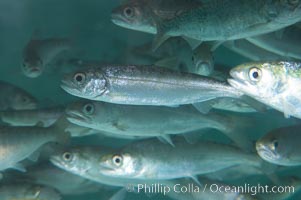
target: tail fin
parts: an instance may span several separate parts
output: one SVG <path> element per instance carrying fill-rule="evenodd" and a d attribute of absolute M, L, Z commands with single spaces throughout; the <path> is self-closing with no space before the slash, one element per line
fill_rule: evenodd
<path fill-rule="evenodd" d="M 65 117 L 66 116 L 61 116 L 51 128 L 53 129 L 54 134 L 56 134 L 56 141 L 61 144 L 64 144 L 69 142 L 70 140 L 70 132 L 67 131 L 67 129 L 69 125 L 69 123 Z"/>
<path fill-rule="evenodd" d="M 250 117 L 244 116 L 240 116 L 237 114 L 222 114 L 219 116 L 223 118 L 221 119 L 222 123 L 222 127 L 219 130 L 221 131 L 228 137 L 239 147 L 244 150 L 248 152 L 253 152 L 255 151 L 253 143 L 251 139 L 247 133 L 247 130 L 251 128 L 251 127 L 254 123 Z"/>

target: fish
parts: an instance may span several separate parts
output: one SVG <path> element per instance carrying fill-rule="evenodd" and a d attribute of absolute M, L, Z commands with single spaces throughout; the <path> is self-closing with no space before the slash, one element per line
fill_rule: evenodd
<path fill-rule="evenodd" d="M 30 109 L 14 111 L 13 110 L 5 111 L 0 111 L 0 117 L 1 121 L 12 126 L 33 126 L 48 127 L 54 124 L 64 113 L 64 108 L 62 107 L 51 107 L 53 108 L 34 109 Z"/>
<path fill-rule="evenodd" d="M 300 75 L 301 69 L 301 62 L 285 61 L 276 61 L 274 62 L 256 62 L 246 63 L 238 66 L 231 70 L 229 74 L 233 77 L 228 80 L 229 84 L 240 91 L 249 96 L 279 111 L 284 113 L 285 117 L 289 117 L 292 116 L 301 119 L 301 93 L 298 87 L 301 83 Z"/>
<path fill-rule="evenodd" d="M 265 135 L 256 142 L 256 148 L 258 155 L 268 162 L 279 165 L 286 166 L 301 166 L 301 152 L 299 146 L 299 141 L 300 136 L 299 132 L 301 129 L 301 125 L 295 125 L 293 126 L 283 127 L 272 130 Z"/>
<path fill-rule="evenodd" d="M 206 42 L 201 44 L 194 49 L 192 49 L 190 44 L 186 41 L 180 37 L 171 38 L 155 52 L 152 51 L 152 44 L 151 42 L 138 46 L 136 46 L 125 55 L 126 59 L 126 63 L 133 63 L 141 65 L 149 65 L 153 64 L 157 66 L 172 69 L 177 71 L 186 72 L 207 76 L 212 75 L 214 68 L 214 62 L 213 53 L 211 50 L 213 44 Z"/>
<path fill-rule="evenodd" d="M 45 186 L 52 187 L 58 191 L 62 194 L 67 195 L 77 195 L 81 194 L 94 193 L 100 191 L 105 190 L 107 186 L 87 180 L 80 176 L 78 176 L 56 167 L 49 162 L 44 162 L 33 166 L 29 168 L 26 174 L 25 173 L 25 177 L 30 180 L 36 184 L 40 184 Z"/>
<path fill-rule="evenodd" d="M 58 123 L 52 126 L 47 128 L 39 127 L 14 127 L 4 126 L 0 127 L 0 151 L 2 152 L 0 158 L 0 170 L 4 170 L 9 168 L 13 168 L 24 172 L 26 170 L 23 165 L 19 162 L 29 157 L 32 160 L 37 160 L 38 155 L 36 151 L 43 145 L 51 142 L 66 143 L 69 138 L 69 133 L 65 132 L 64 127 L 60 127 L 59 121 Z"/>
<path fill-rule="evenodd" d="M 21 67 L 23 74 L 27 77 L 32 78 L 36 78 L 40 76 L 45 70 L 46 66 L 48 66 L 57 56 L 63 52 L 71 49 L 71 43 L 69 39 L 65 38 L 47 38 L 45 39 L 32 39 L 28 42 L 24 48 L 23 53 L 23 59 Z"/>
<path fill-rule="evenodd" d="M 8 82 L 2 81 L 0 81 L 0 89 L 1 93 L 0 98 L 0 109 L 1 111 L 8 110 L 18 110 L 29 109 L 33 109 L 37 108 L 38 102 L 36 98 L 29 93 L 23 89 L 15 85 Z"/>
<path fill-rule="evenodd" d="M 159 141 L 152 139 L 146 139 L 148 140 L 139 141 L 129 144 L 124 147 L 109 151 L 99 158 L 99 167 L 104 175 L 108 176 L 131 179 L 149 180 L 164 180 L 187 177 L 194 177 L 198 175 L 215 172 L 227 168 L 238 165 L 248 165 L 260 167 L 261 163 L 262 163 L 260 157 L 255 154 L 247 153 L 233 146 L 206 141 L 201 141 L 194 144 L 190 144 L 182 140 L 176 140 L 174 147 L 159 142 Z"/>
<path fill-rule="evenodd" d="M 200 7 L 185 12 L 169 20 L 161 20 L 160 18 L 156 20 L 157 34 L 154 43 L 154 49 L 157 49 L 167 38 L 177 36 L 183 36 L 197 40 L 206 41 L 223 41 L 239 39 L 256 36 L 278 30 L 293 24 L 301 20 L 301 2 L 297 1 L 283 0 L 272 1 L 264 0 L 213 0 L 205 3 Z"/>
<path fill-rule="evenodd" d="M 253 146 L 246 135 L 242 134 L 243 130 L 248 129 L 251 119 L 226 113 L 216 112 L 211 112 L 207 114 L 203 114 L 199 112 L 191 105 L 177 107 L 151 106 L 120 105 L 97 101 L 78 101 L 69 105 L 66 110 L 67 116 L 67 120 L 76 125 L 98 130 L 102 132 L 107 132 L 109 136 L 119 137 L 124 136 L 149 137 L 157 137 L 161 140 L 171 143 L 170 135 L 181 134 L 186 138 L 186 133 L 189 133 L 197 131 L 201 136 L 202 130 L 209 129 L 215 129 L 226 135 L 234 141 L 235 143 L 243 148 L 252 148 Z"/>
<path fill-rule="evenodd" d="M 265 60 L 274 61 L 283 60 L 285 57 L 279 55 L 262 48 L 252 43 L 245 39 L 238 39 L 240 40 L 228 41 L 222 44 L 228 49 L 251 60 L 252 61 L 260 61 Z M 288 59 L 287 56 L 286 59 Z"/>
<path fill-rule="evenodd" d="M 107 102 L 119 104 L 137 105 L 174 106 L 196 103 L 205 101 L 221 97 L 231 97 L 236 98 L 240 97 L 242 93 L 233 88 L 225 82 L 218 81 L 214 79 L 194 74 L 179 72 L 154 66 L 104 66 L 97 68 L 90 68 L 85 70 L 81 70 L 70 74 L 66 74 L 62 81 L 61 86 L 66 92 L 72 95 L 87 99 Z"/>
<path fill-rule="evenodd" d="M 210 76 L 213 73 L 214 69 L 214 59 L 212 49 L 211 51 L 212 45 L 209 44 L 211 43 L 201 43 L 193 52 L 192 59 L 194 66 L 195 70 L 195 73 L 206 76 Z"/>
<path fill-rule="evenodd" d="M 131 0 L 127 1 L 113 10 L 111 14 L 111 19 L 113 23 L 117 25 L 125 28 L 144 32 L 154 34 L 158 33 L 157 32 L 155 21 L 155 18 L 159 18 L 163 20 L 169 20 L 181 14 L 197 7 L 202 6 L 202 2 L 197 0 L 137 0 Z"/>
<path fill-rule="evenodd" d="M 279 31 L 266 34 L 257 36 L 255 37 L 247 38 L 248 41 L 262 48 L 280 56 L 291 60 L 295 59 L 301 60 L 301 50 L 300 45 L 299 45 L 301 40 L 300 37 L 301 32 L 300 29 L 294 26 L 291 26 Z"/>
<path fill-rule="evenodd" d="M 60 200 L 62 199 L 61 194 L 52 188 L 41 185 L 33 184 L 25 182 L 23 183 L 16 182 L 16 183 L 1 184 L 0 187 L 0 199 L 3 200 Z"/>
<path fill-rule="evenodd" d="M 107 176 L 102 173 L 102 168 L 99 167 L 99 161 L 106 152 L 111 151 L 111 148 L 100 146 L 82 145 L 80 146 L 76 146 L 66 147 L 63 151 L 53 154 L 50 159 L 50 162 L 57 167 L 69 172 L 93 181 L 110 186 L 121 187 L 127 187 L 130 185 L 136 185 L 141 183 L 141 180 L 126 179 Z M 171 182 L 162 179 L 161 184 L 168 184 Z M 151 183 L 158 180 L 151 180 L 149 181 L 145 180 L 144 184 Z"/>

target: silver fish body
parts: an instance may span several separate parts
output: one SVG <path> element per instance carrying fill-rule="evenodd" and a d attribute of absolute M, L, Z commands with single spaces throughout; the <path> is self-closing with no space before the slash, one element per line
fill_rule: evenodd
<path fill-rule="evenodd" d="M 291 26 L 277 32 L 274 32 L 258 36 L 257 37 L 247 38 L 247 40 L 254 44 L 275 54 L 288 59 L 296 59 L 300 60 L 301 58 L 301 48 L 299 44 L 301 40 L 300 37 L 301 33 L 300 29 L 294 26 Z"/>
<path fill-rule="evenodd" d="M 107 176 L 102 173 L 102 168 L 99 167 L 99 161 L 107 152 L 112 150 L 110 148 L 97 146 L 78 146 L 76 147 L 66 148 L 66 150 L 59 153 L 53 155 L 50 160 L 54 165 L 69 172 L 93 181 L 110 186 L 125 187 L 129 185 L 136 185 L 141 183 L 141 180 L 125 179 L 118 178 L 112 177 Z M 150 181 L 145 180 L 144 183 L 147 184 L 153 184 L 155 180 L 148 180 Z M 163 180 L 162 179 L 161 184 L 166 184 L 170 182 Z"/>
<path fill-rule="evenodd" d="M 56 127 L 43 128 L 39 127 L 0 127 L 0 150 L 1 154 L 0 159 L 0 171 L 9 168 L 15 168 L 20 170 L 24 170 L 18 162 L 23 160 L 31 156 L 38 148 L 47 143 L 52 142 L 64 142 L 68 138 L 67 133 L 59 132 Z"/>
<path fill-rule="evenodd" d="M 0 98 L 0 110 L 18 110 L 31 109 L 35 109 L 37 106 L 37 102 L 36 98 L 24 90 L 14 85 L 7 82 L 1 81 L 0 82 L 0 89 L 1 93 Z"/>
<path fill-rule="evenodd" d="M 194 144 L 189 144 L 184 141 L 175 141 L 175 147 L 161 143 L 156 140 L 146 140 L 144 141 L 139 141 L 128 145 L 120 149 L 113 150 L 113 152 L 109 152 L 100 159 L 100 167 L 104 169 L 100 170 L 107 176 L 118 177 L 122 178 L 148 180 L 149 179 L 159 179 L 159 180 L 180 178 L 185 177 L 192 177 L 196 175 L 209 173 L 217 171 L 237 165 L 245 165 L 260 166 L 261 164 L 260 158 L 254 154 L 249 154 L 242 151 L 235 147 L 223 144 L 219 144 L 210 142 L 198 142 Z"/>
<path fill-rule="evenodd" d="M 239 39 L 241 40 L 228 41 L 222 44 L 224 45 L 224 46 L 232 51 L 245 57 L 253 61 L 269 60 L 270 61 L 275 60 L 275 61 L 283 59 L 284 57 L 274 53 L 255 45 L 248 41 L 244 39 Z"/>
<path fill-rule="evenodd" d="M 164 137 L 169 135 L 182 134 L 208 129 L 214 129 L 218 130 L 226 135 L 238 144 L 242 143 L 242 136 L 236 137 L 244 128 L 247 129 L 249 120 L 245 120 L 240 116 L 231 115 L 226 113 L 217 113 L 211 112 L 207 114 L 203 114 L 199 112 L 192 106 L 182 106 L 174 108 L 159 106 L 144 106 L 122 105 L 113 104 L 95 101 L 80 101 L 69 105 L 66 110 L 67 118 L 71 123 L 103 132 L 108 132 L 109 136 L 120 137 L 124 136 L 149 137 Z"/>
<path fill-rule="evenodd" d="M 54 187 L 56 190 L 65 195 L 75 195 L 90 193 L 94 193 L 101 190 L 105 188 L 105 186 L 87 180 L 82 177 L 78 176 L 56 167 L 50 163 L 46 162 L 47 163 L 42 163 L 28 168 L 28 172 L 24 175 L 37 184 L 44 185 L 50 187 Z"/>
<path fill-rule="evenodd" d="M 88 99 L 120 104 L 145 105 L 158 105 L 172 106 L 200 102 L 221 97 L 238 97 L 242 94 L 225 83 L 214 79 L 194 74 L 179 72 L 152 66 L 104 66 L 99 68 L 91 68 L 83 71 L 79 71 L 68 75 L 63 79 L 61 86 L 64 90 L 73 95 Z"/>
<path fill-rule="evenodd" d="M 158 35 L 158 39 L 163 36 L 184 36 L 204 41 L 225 40 L 229 40 L 238 39 L 255 36 L 277 30 L 293 24 L 300 21 L 301 17 L 300 13 L 301 9 L 301 3 L 297 1 L 292 2 L 288 0 L 284 1 L 276 0 L 278 1 L 244 0 L 214 0 L 204 4 L 202 7 L 188 11 L 168 21 L 162 21 L 157 23 Z"/>
<path fill-rule="evenodd" d="M 202 5 L 201 1 L 195 0 L 149 0 L 131 0 L 124 3 L 113 10 L 111 17 L 113 23 L 122 27 L 149 33 L 156 34 L 157 32 L 155 21 L 156 17 L 163 20 L 169 20 L 191 9 L 193 9 Z"/>
<path fill-rule="evenodd" d="M 62 116 L 64 112 L 64 108 L 60 107 L 53 107 L 55 108 L 35 109 L 28 110 L 12 111 L 4 111 L 0 112 L 0 120 L 12 126 L 35 126 L 48 127 L 52 125 Z"/>

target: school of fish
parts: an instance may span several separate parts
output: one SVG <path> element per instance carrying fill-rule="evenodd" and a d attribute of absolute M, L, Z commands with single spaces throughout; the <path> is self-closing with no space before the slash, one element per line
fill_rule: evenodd
<path fill-rule="evenodd" d="M 0 84 L 0 200 L 75 200 L 79 199 L 94 200 L 106 199 L 111 200 L 161 199 L 186 200 L 267 200 L 301 199 L 297 194 L 301 189 L 301 74 L 301 1 L 297 0 L 123 0 L 118 3 L 98 2 L 110 10 L 97 26 L 88 28 L 89 31 L 99 31 L 96 37 L 103 38 L 108 31 L 112 38 L 110 46 L 93 41 L 94 37 L 88 38 L 79 26 L 84 20 L 75 22 L 71 35 L 44 33 L 36 26 L 17 53 L 19 57 L 17 70 L 21 78 L 2 73 Z M 87 40 L 88 49 L 98 45 L 106 50 L 103 56 L 98 52 L 90 56 L 82 46 L 81 36 Z M 249 190 L 252 185 L 266 185 L 266 191 Z M 99 8 L 83 1 L 77 13 L 89 7 Z M 248 186 L 248 190 L 236 190 L 242 185 Z M 278 188 L 277 192 L 271 192 L 269 188 Z M 46 22 L 40 29 L 51 25 Z M 115 39 L 115 33 L 122 35 Z M 116 50 L 117 55 L 109 54 Z M 102 24 L 111 24 L 108 28 Z M 92 8 L 88 15 L 93 15 Z"/>

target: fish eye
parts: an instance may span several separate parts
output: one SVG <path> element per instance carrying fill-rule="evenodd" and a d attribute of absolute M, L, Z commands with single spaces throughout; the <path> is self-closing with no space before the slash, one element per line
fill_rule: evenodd
<path fill-rule="evenodd" d="M 29 101 L 30 100 L 26 97 L 22 97 L 21 100 L 23 103 L 28 103 Z"/>
<path fill-rule="evenodd" d="M 193 55 L 191 59 L 192 61 L 193 63 L 194 61 L 194 57 Z"/>
<path fill-rule="evenodd" d="M 94 105 L 90 103 L 88 104 L 87 104 L 83 107 L 83 111 L 85 114 L 89 114 L 90 115 L 94 113 Z"/>
<path fill-rule="evenodd" d="M 134 17 L 134 12 L 133 8 L 129 7 L 126 7 L 124 10 L 124 14 L 127 18 L 131 18 Z"/>
<path fill-rule="evenodd" d="M 85 74 L 83 73 L 78 73 L 74 75 L 74 80 L 78 83 L 83 83 L 85 80 Z"/>
<path fill-rule="evenodd" d="M 277 149 L 278 145 L 279 147 L 279 142 L 276 140 L 273 141 L 273 146 L 274 150 Z"/>
<path fill-rule="evenodd" d="M 23 68 L 27 68 L 27 63 L 25 62 L 23 62 L 22 65 Z"/>
<path fill-rule="evenodd" d="M 121 166 L 123 160 L 122 156 L 118 155 L 114 155 L 112 159 L 112 160 L 115 166 L 116 165 L 117 166 Z"/>
<path fill-rule="evenodd" d="M 71 161 L 72 157 L 72 154 L 69 152 L 65 152 L 62 157 L 64 157 L 62 158 L 66 161 Z"/>
<path fill-rule="evenodd" d="M 261 70 L 255 67 L 251 68 L 249 72 L 249 76 L 250 80 L 256 82 L 260 81 L 262 73 Z"/>

